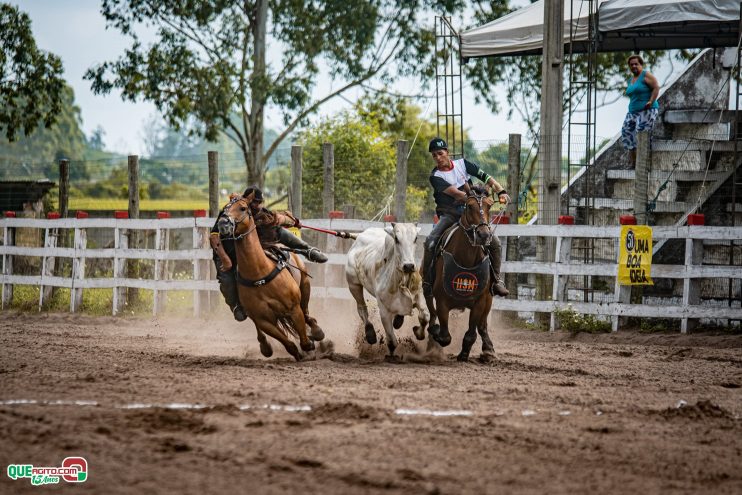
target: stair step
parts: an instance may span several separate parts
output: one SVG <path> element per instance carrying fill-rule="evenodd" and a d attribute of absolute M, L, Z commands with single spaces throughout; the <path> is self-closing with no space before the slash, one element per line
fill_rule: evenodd
<path fill-rule="evenodd" d="M 605 198 L 594 198 L 594 207 L 597 209 L 605 209 L 624 210 L 626 211 L 633 210 L 633 200 L 629 199 Z M 658 201 L 654 210 L 655 213 L 681 213 L 687 211 L 690 205 L 689 203 L 681 202 L 662 202 Z M 570 206 L 575 207 L 585 207 L 586 203 L 585 198 L 572 198 L 570 202 Z M 592 205 L 589 200 L 586 204 Z"/>
<path fill-rule="evenodd" d="M 720 179 L 725 175 L 724 172 L 710 172 L 706 173 L 701 171 L 676 171 L 670 176 L 670 180 L 681 181 L 715 181 Z M 635 180 L 635 170 L 623 170 L 616 169 L 607 171 L 606 178 L 613 180 Z M 648 180 L 660 180 L 665 181 L 668 177 L 670 171 L 657 171 L 649 173 Z"/>
<path fill-rule="evenodd" d="M 734 141 L 724 140 L 690 140 L 682 139 L 670 140 L 654 139 L 652 142 L 652 151 L 657 152 L 680 151 L 678 152 L 689 151 L 709 151 L 713 146 L 713 150 L 721 152 L 726 151 L 734 151 Z M 740 147 L 742 151 L 742 144 Z"/>
<path fill-rule="evenodd" d="M 697 109 L 687 109 L 685 110 L 668 110 L 664 112 L 663 121 L 669 124 L 710 124 L 734 122 L 736 115 L 735 110 L 719 110 Z"/>

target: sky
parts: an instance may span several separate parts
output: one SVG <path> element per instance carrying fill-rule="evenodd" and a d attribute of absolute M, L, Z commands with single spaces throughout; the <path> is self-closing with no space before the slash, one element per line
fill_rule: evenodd
<path fill-rule="evenodd" d="M 146 102 L 124 102 L 116 90 L 107 96 L 95 95 L 90 88 L 90 82 L 82 79 L 86 69 L 102 62 L 116 59 L 131 43 L 115 29 L 106 29 L 105 20 L 100 13 L 100 0 L 10 0 L 30 16 L 32 21 L 32 29 L 38 46 L 61 57 L 64 65 L 64 76 L 75 92 L 76 101 L 81 110 L 83 132 L 88 136 L 100 125 L 105 131 L 104 142 L 106 149 L 123 154 L 146 154 L 143 124 L 158 114 L 153 104 Z M 499 115 L 494 115 L 483 105 L 477 105 L 464 80 L 463 107 L 463 121 L 471 139 L 482 141 L 506 141 L 510 133 L 526 134 L 526 126 L 516 114 L 508 121 L 506 105 Z M 611 137 L 618 132 L 625 112 L 626 102 L 621 98 L 615 103 L 598 111 L 597 140 Z M 361 94 L 361 90 L 345 93 L 345 99 L 336 98 L 322 108 L 317 118 L 333 114 L 351 105 Z M 402 81 L 393 89 L 403 94 L 416 94 L 418 89 L 413 81 Z M 430 106 L 426 99 L 417 102 L 429 120 L 434 120 L 436 112 L 434 101 Z M 329 88 L 333 82 L 327 79 L 318 81 L 317 95 Z M 268 116 L 268 127 L 281 128 L 281 122 L 272 122 Z M 505 102 L 504 90 L 500 90 L 499 101 Z"/>

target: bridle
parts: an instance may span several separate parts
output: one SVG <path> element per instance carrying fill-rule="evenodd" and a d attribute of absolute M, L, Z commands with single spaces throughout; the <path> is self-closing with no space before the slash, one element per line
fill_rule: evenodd
<path fill-rule="evenodd" d="M 247 218 L 252 216 L 249 203 L 239 219 L 235 219 L 230 216 L 228 212 L 234 204 L 240 201 L 244 201 L 244 197 L 237 196 L 229 201 L 223 208 L 223 216 L 230 224 L 232 235 L 232 237 L 225 237 L 225 239 L 236 240 L 242 239 L 256 230 L 257 226 L 255 223 L 252 228 L 237 236 L 233 236 L 236 230 L 236 226 L 244 222 Z"/>
<path fill-rule="evenodd" d="M 482 195 L 472 192 L 468 197 L 465 206 L 465 210 L 458 222 L 460 227 L 465 233 L 467 238 L 472 246 L 484 246 L 489 244 L 492 234 L 489 228 L 489 224 L 486 220 L 483 205 L 484 200 L 489 196 L 485 195 Z M 466 207 L 471 199 L 475 200 L 479 208 L 479 224 L 466 226 L 464 222 L 468 223 L 466 215 Z M 481 245 L 478 241 L 479 237 L 476 235 L 476 231 L 482 227 L 486 227 L 488 235 Z"/>

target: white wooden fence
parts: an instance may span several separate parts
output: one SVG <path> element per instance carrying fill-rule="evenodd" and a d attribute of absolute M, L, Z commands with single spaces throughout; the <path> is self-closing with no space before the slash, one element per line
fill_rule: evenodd
<path fill-rule="evenodd" d="M 70 312 L 79 310 L 84 289 L 113 288 L 113 315 L 121 311 L 124 291 L 128 288 L 150 289 L 154 292 L 153 312 L 161 312 L 163 291 L 192 290 L 194 315 L 201 315 L 204 310 L 204 294 L 219 289 L 211 274 L 212 253 L 208 245 L 208 233 L 215 220 L 210 218 L 193 218 L 146 220 L 122 219 L 62 219 L 50 220 L 7 218 L 0 221 L 4 242 L 0 247 L 2 259 L 2 307 L 7 308 L 11 302 L 14 284 L 40 286 L 39 308 L 48 296 L 50 287 L 70 288 Z M 496 298 L 492 309 L 526 312 L 551 312 L 551 328 L 557 327 L 554 312 L 570 306 L 578 313 L 611 316 L 614 330 L 618 329 L 620 316 L 681 319 L 681 331 L 685 332 L 693 320 L 706 318 L 742 320 L 742 309 L 738 307 L 714 307 L 699 305 L 699 280 L 707 278 L 742 279 L 742 269 L 738 266 L 702 265 L 703 240 L 742 240 L 742 228 L 694 226 L 686 227 L 653 227 L 654 240 L 684 239 L 686 252 L 684 265 L 652 265 L 652 278 L 683 279 L 682 305 L 629 304 L 630 288 L 616 284 L 613 302 L 568 302 L 565 284 L 568 276 L 593 276 L 616 277 L 618 260 L 598 263 L 585 263 L 570 258 L 572 239 L 585 238 L 618 240 L 621 227 L 499 225 L 496 232 L 505 245 L 512 237 L 556 237 L 555 262 L 545 262 L 504 260 L 502 273 L 546 274 L 555 276 L 551 300 L 545 301 Z M 350 298 L 341 273 L 345 262 L 345 254 L 332 254 L 327 265 L 312 265 L 313 271 L 324 270 L 324 276 L 316 278 L 313 287 L 313 297 L 331 297 Z M 319 220 L 304 220 L 305 225 L 340 230 L 359 231 L 384 223 L 353 220 Z M 14 234 L 17 228 L 42 229 L 45 247 L 15 247 Z M 113 275 L 109 278 L 91 278 L 85 276 L 86 259 L 105 258 L 113 260 Z M 130 278 L 126 276 L 126 263 L 128 259 L 154 260 L 155 268 L 151 279 Z M 13 273 L 13 256 L 41 257 L 41 273 L 37 275 L 18 275 Z M 113 230 L 114 248 L 88 248 L 86 231 L 93 228 Z M 170 279 L 162 267 L 169 260 L 184 260 L 192 263 L 192 277 L 180 280 Z M 190 229 L 192 233 L 191 248 L 169 250 L 167 239 L 173 229 Z M 131 233 L 139 230 L 156 231 L 153 249 L 129 249 Z M 55 258 L 70 258 L 72 263 L 71 277 L 54 276 L 50 269 Z M 60 229 L 74 230 L 74 246 L 70 248 L 56 247 Z M 432 225 L 421 225 L 421 236 L 428 235 Z"/>

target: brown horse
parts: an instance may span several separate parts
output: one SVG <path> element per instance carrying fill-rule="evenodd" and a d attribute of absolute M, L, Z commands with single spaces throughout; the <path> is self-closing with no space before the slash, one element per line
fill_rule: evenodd
<path fill-rule="evenodd" d="M 319 341 L 324 338 L 324 334 L 314 318 L 309 316 L 308 307 L 310 292 L 309 278 L 303 262 L 295 253 L 291 253 L 287 261 L 276 261 L 268 256 L 264 250 L 257 235 L 255 219 L 249 206 L 253 198 L 253 193 L 246 197 L 236 196 L 224 207 L 224 214 L 217 223 L 221 235 L 235 238 L 240 301 L 247 314 L 256 325 L 261 352 L 265 357 L 272 356 L 272 349 L 267 339 L 266 334 L 281 342 L 288 352 L 297 360 L 302 359 L 302 354 L 289 336 L 298 337 L 302 351 L 307 352 L 315 348 L 312 340 Z M 307 335 L 306 326 L 311 328 L 311 340 Z"/>
<path fill-rule="evenodd" d="M 431 315 L 429 333 L 434 340 L 444 347 L 450 344 L 451 336 L 448 327 L 449 312 L 453 309 L 470 309 L 468 330 L 464 335 L 461 352 L 456 358 L 460 361 L 467 361 L 478 332 L 482 339 L 482 359 L 487 360 L 494 356 L 494 348 L 487 330 L 487 318 L 491 308 L 492 296 L 489 289 L 494 281 L 490 271 L 490 263 L 486 247 L 491 240 L 493 234 L 490 228 L 490 208 L 494 202 L 488 195 L 487 190 L 480 186 L 473 186 L 469 192 L 465 204 L 465 209 L 458 223 L 442 235 L 440 253 L 434 263 L 435 277 L 433 285 L 433 297 L 426 297 L 426 302 Z M 440 323 L 436 323 L 436 317 Z"/>

